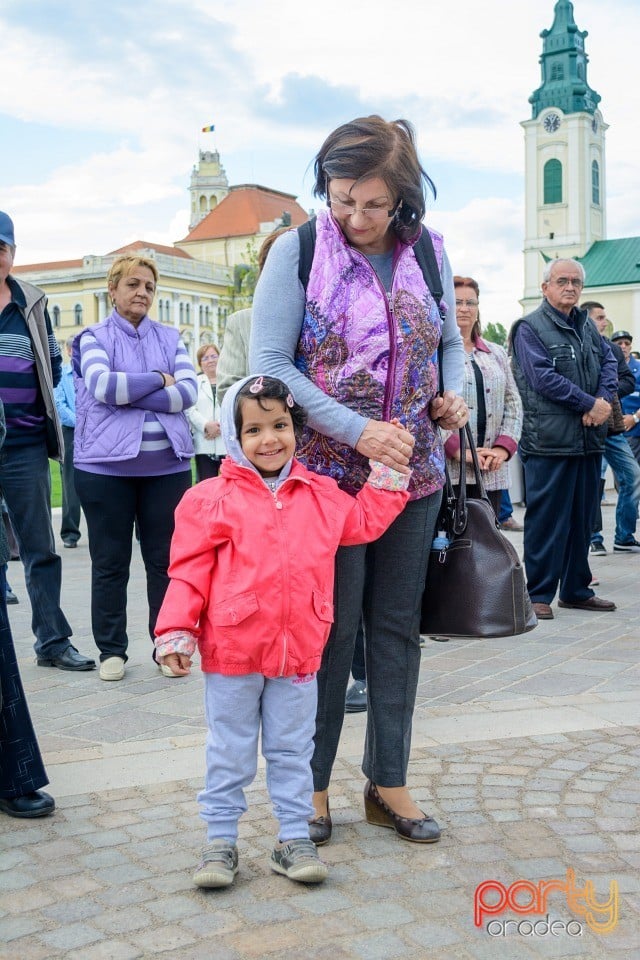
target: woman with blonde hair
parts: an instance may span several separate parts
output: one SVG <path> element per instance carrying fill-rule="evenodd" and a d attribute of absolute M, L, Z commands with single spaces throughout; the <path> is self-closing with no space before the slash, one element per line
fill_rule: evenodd
<path fill-rule="evenodd" d="M 76 388 L 75 484 L 87 522 L 92 569 L 92 593 L 91 606 L 93 635 L 100 652 L 100 678 L 108 682 L 123 679 L 128 647 L 126 604 L 134 525 L 137 521 L 142 556 L 146 572 L 150 638 L 154 638 L 155 623 L 169 581 L 167 573 L 175 507 L 191 484 L 191 459 L 193 447 L 185 410 L 196 402 L 196 375 L 178 331 L 150 319 L 148 315 L 155 295 L 158 274 L 154 261 L 143 257 L 123 256 L 113 262 L 106 281 L 114 309 L 104 321 L 82 331 L 73 342 L 73 364 Z"/>

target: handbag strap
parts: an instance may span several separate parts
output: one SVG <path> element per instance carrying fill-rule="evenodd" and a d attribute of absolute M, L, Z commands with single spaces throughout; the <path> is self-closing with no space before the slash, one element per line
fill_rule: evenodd
<path fill-rule="evenodd" d="M 475 480 L 481 498 L 489 502 L 481 472 L 476 447 L 470 427 L 468 423 L 464 427 L 459 428 L 460 468 L 459 492 L 455 498 L 454 521 L 454 532 L 457 536 L 464 532 L 467 524 L 467 510 L 466 453 L 467 445 L 470 450 Z M 450 479 L 446 470 L 447 478 L 450 484 Z"/>
<path fill-rule="evenodd" d="M 467 523 L 466 466 L 466 449 L 467 443 L 471 454 L 476 484 L 481 498 L 488 500 L 478 460 L 476 446 L 468 422 L 464 427 L 459 429 L 460 469 L 460 479 L 458 496 L 456 496 L 445 459 L 445 500 L 443 507 L 453 507 L 453 533 L 459 535 L 465 531 Z M 444 395 L 443 362 L 444 350 L 441 336 L 437 349 L 439 388 L 439 397 Z"/>

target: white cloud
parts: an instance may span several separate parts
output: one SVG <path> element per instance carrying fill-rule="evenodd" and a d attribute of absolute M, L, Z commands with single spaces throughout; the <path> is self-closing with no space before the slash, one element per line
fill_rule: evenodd
<path fill-rule="evenodd" d="M 433 217 L 446 228 L 448 248 L 473 276 L 482 273 L 483 303 L 508 320 L 522 291 L 522 213 L 523 133 L 518 123 L 530 116 L 529 96 L 540 83 L 540 31 L 552 25 L 554 0 L 487 1 L 465 0 L 440 5 L 403 0 L 382 8 L 364 0 L 327 0 L 317 10 L 295 0 L 281 0 L 276 7 L 252 0 L 141 0 L 137 4 L 116 0 L 106 8 L 79 0 L 31 2 L 4 6 L 0 18 L 5 75 L 11 76 L 11 94 L 3 104 L 4 116 L 25 122 L 26 131 L 43 129 L 41 147 L 17 145 L 3 160 L 1 205 L 15 215 L 20 242 L 18 262 L 68 258 L 111 249 L 133 239 L 158 239 L 169 244 L 186 233 L 189 174 L 200 147 L 218 146 L 231 183 L 251 180 L 299 194 L 303 207 L 318 206 L 311 196 L 308 166 L 328 130 L 361 110 L 411 118 L 418 130 L 421 153 L 428 170 L 435 163 L 445 170 L 465 171 L 466 194 L 437 202 Z M 629 105 L 640 16 L 637 0 L 578 0 L 574 13 L 580 29 L 588 28 L 589 83 L 603 95 L 602 111 L 610 127 L 607 144 L 608 234 L 639 235 L 640 179 L 637 174 L 638 133 Z M 51 162 L 49 146 L 63 144 L 72 131 L 78 160 Z M 20 150 L 28 150 L 28 177 L 20 169 Z M 216 123 L 215 135 L 198 133 L 205 123 Z"/>
<path fill-rule="evenodd" d="M 480 286 L 481 314 L 483 325 L 491 322 L 500 323 L 507 328 L 522 312 L 518 301 L 522 294 L 524 279 L 522 240 L 524 220 L 524 207 L 522 201 L 512 201 L 497 196 L 473 201 L 458 211 L 436 211 L 428 217 L 428 223 L 444 235 L 447 252 L 454 274 L 473 277 Z"/>

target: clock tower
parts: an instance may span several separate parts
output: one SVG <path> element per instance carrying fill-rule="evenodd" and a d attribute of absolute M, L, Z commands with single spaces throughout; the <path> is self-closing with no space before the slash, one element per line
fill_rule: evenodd
<path fill-rule="evenodd" d="M 605 197 L 605 132 L 607 127 L 598 108 L 601 97 L 587 83 L 587 58 L 584 43 L 588 31 L 580 31 L 575 24 L 571 0 L 556 0 L 552 28 L 542 31 L 543 47 L 540 59 L 542 83 L 529 99 L 532 107 L 532 118 L 522 123 L 525 133 L 525 289 L 522 303 L 526 313 L 539 302 L 542 270 L 546 260 L 557 257 L 582 257 L 594 242 L 606 238 Z"/>

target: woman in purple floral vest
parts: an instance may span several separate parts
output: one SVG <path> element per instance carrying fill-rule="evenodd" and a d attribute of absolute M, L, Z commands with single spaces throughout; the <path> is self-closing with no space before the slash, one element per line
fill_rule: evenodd
<path fill-rule="evenodd" d="M 327 208 L 318 213 L 313 260 L 306 288 L 299 277 L 300 251 L 298 231 L 285 233 L 273 245 L 254 297 L 250 362 L 252 372 L 272 375 L 288 383 L 310 415 L 298 457 L 312 470 L 334 477 L 342 488 L 355 494 L 366 480 L 370 456 L 404 472 L 411 470 L 410 501 L 388 531 L 373 544 L 338 549 L 333 627 L 318 677 L 319 700 L 313 761 L 315 815 L 310 834 L 317 844 L 327 843 L 332 831 L 328 791 L 341 731 L 355 636 L 362 611 L 366 636 L 367 728 L 363 765 L 367 822 L 395 829 L 401 838 L 421 843 L 439 840 L 439 825 L 415 804 L 407 786 L 412 720 L 420 667 L 419 620 L 426 567 L 444 480 L 444 455 L 438 427 L 452 429 L 465 423 L 469 414 L 461 396 L 464 356 L 455 316 L 452 275 L 440 235 L 430 230 L 444 293 L 439 311 L 412 249 L 422 232 L 427 190 L 436 191 L 419 161 L 412 126 L 405 120 L 389 122 L 373 115 L 344 124 L 330 134 L 315 158 L 315 195 L 326 200 Z M 438 397 L 437 346 L 442 338 L 445 395 Z"/>

